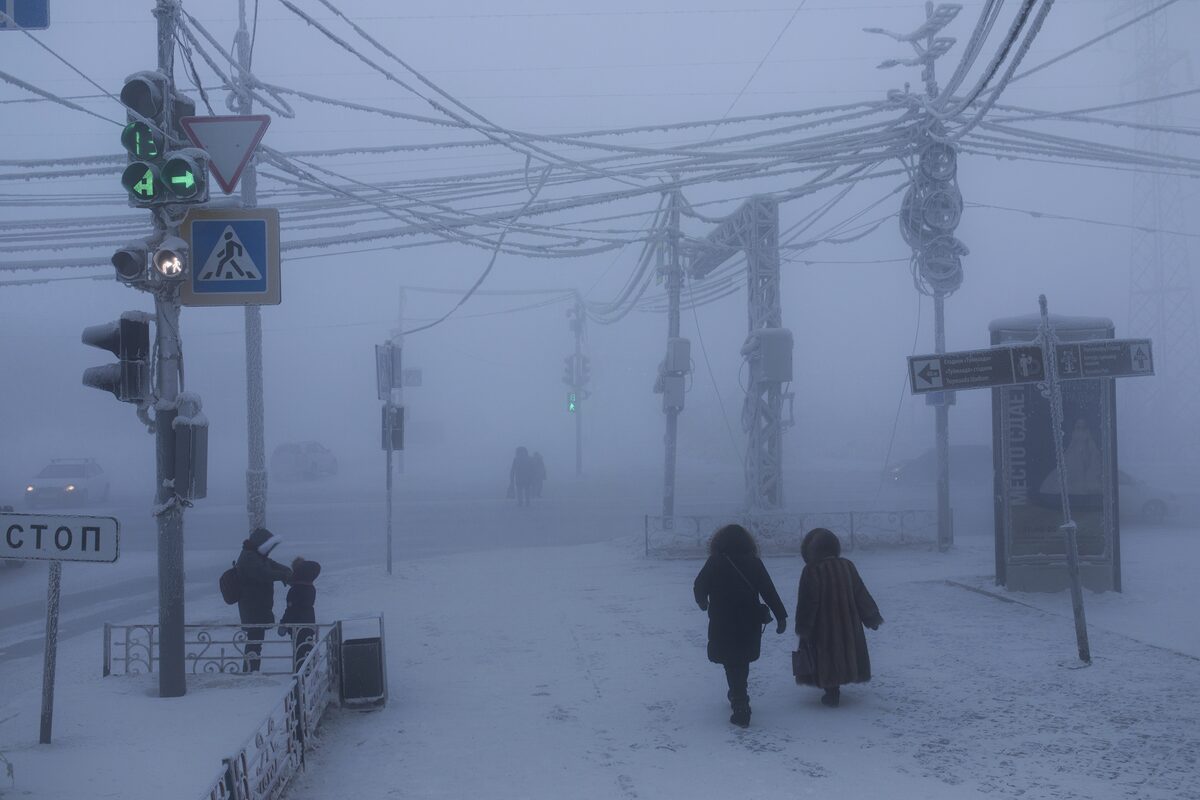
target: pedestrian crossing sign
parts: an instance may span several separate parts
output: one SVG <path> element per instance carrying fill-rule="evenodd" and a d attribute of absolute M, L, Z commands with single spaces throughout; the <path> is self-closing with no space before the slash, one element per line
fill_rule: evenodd
<path fill-rule="evenodd" d="M 253 208 L 249 209 L 191 209 L 181 226 L 182 237 L 189 243 L 189 271 L 181 291 L 181 303 L 186 306 L 241 305 L 264 305 L 280 303 L 279 230 L 277 209 Z"/>

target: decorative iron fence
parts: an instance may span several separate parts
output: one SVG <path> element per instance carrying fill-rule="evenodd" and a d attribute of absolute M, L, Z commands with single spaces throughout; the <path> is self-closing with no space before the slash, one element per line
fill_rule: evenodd
<path fill-rule="evenodd" d="M 292 634 L 302 628 L 314 628 L 318 642 L 327 636 L 337 623 L 322 623 L 310 625 L 281 625 L 185 624 L 185 666 L 192 674 L 211 673 L 239 673 L 247 671 L 247 655 L 248 631 L 262 631 L 261 653 L 257 657 L 260 672 L 267 674 L 290 674 L 294 671 L 296 643 Z M 159 660 L 158 624 L 113 625 L 106 622 L 104 626 L 104 675 L 155 673 Z M 288 635 L 279 637 L 276 628 L 283 628 Z"/>
<path fill-rule="evenodd" d="M 326 630 L 306 657 L 278 702 L 245 743 L 233 756 L 223 759 L 221 770 L 202 797 L 206 800 L 279 800 L 290 781 L 304 765 L 306 752 L 325 711 L 338 695 L 340 682 L 339 653 L 341 638 L 341 623 L 323 626 Z"/>
<path fill-rule="evenodd" d="M 864 511 L 706 515 L 646 516 L 644 529 L 645 555 L 664 558 L 693 558 L 706 556 L 708 540 L 716 529 L 732 522 L 740 523 L 753 532 L 763 555 L 799 555 L 801 542 L 806 531 L 823 526 L 838 535 L 847 551 L 878 547 L 935 546 L 937 539 L 937 516 L 934 510 L 903 510 L 899 511 Z"/>

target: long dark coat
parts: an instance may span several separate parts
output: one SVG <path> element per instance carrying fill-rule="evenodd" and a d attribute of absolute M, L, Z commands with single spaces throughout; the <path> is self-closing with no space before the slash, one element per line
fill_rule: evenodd
<path fill-rule="evenodd" d="M 240 595 L 238 603 L 240 621 L 244 624 L 270 624 L 275 622 L 273 610 L 274 581 L 286 581 L 291 575 L 291 569 L 272 560 L 259 552 L 252 538 L 244 541 L 242 550 L 235 564 L 240 586 Z"/>
<path fill-rule="evenodd" d="M 813 685 L 824 688 L 869 681 L 871 675 L 869 654 L 863 624 L 873 628 L 878 627 L 883 621 L 876 603 L 866 588 L 853 562 L 839 556 L 840 548 L 835 537 L 832 544 L 819 542 L 805 554 L 807 564 L 802 573 L 799 585 L 795 622 L 796 633 L 812 647 L 815 670 Z"/>
<path fill-rule="evenodd" d="M 762 624 L 759 608 L 759 594 L 769 607 L 776 620 L 787 618 L 786 610 L 763 563 L 758 557 L 748 554 L 716 554 L 709 557 L 695 580 L 694 593 L 696 601 L 701 608 L 707 607 L 709 618 L 707 655 L 710 661 L 721 664 L 737 664 L 755 662 L 760 656 Z M 735 564 L 745 579 L 734 569 Z"/>

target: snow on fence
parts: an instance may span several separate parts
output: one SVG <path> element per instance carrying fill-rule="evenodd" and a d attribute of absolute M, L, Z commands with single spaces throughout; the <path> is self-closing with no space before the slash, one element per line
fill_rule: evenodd
<path fill-rule="evenodd" d="M 219 771 L 202 796 L 206 800 L 279 800 L 291 779 L 304 767 L 305 755 L 326 710 L 340 695 L 342 623 L 296 626 L 318 628 L 316 642 L 274 707 L 235 754 L 223 760 Z M 243 671 L 245 627 L 273 628 L 278 626 L 187 625 L 185 663 L 190 662 L 192 673 L 235 673 Z M 152 673 L 158 661 L 158 626 L 152 624 L 123 626 L 106 624 L 104 630 L 104 675 Z M 293 674 L 293 651 L 289 642 L 268 642 L 262 651 L 261 672 L 269 674 Z"/>
<path fill-rule="evenodd" d="M 263 630 L 264 637 L 260 659 L 260 671 L 265 674 L 290 674 L 294 668 L 295 643 L 292 637 L 277 637 L 275 631 L 280 625 L 190 624 L 184 626 L 185 667 L 193 674 L 208 673 L 238 673 L 246 671 L 245 647 L 248 641 L 247 630 Z M 113 625 L 106 622 L 104 626 L 104 675 L 155 673 L 159 658 L 158 624 Z M 316 628 L 318 641 L 327 636 L 337 623 L 322 623 L 311 625 L 286 625 L 284 629 Z"/>
<path fill-rule="evenodd" d="M 839 512 L 679 515 L 672 517 L 646 515 L 644 529 L 645 555 L 663 558 L 698 558 L 707 554 L 708 539 L 719 527 L 731 523 L 741 523 L 753 533 L 763 555 L 799 555 L 801 542 L 806 532 L 816 527 L 824 527 L 836 533 L 847 551 L 877 547 L 919 546 L 930 547 L 937 545 L 937 516 L 934 510 L 904 510 L 900 511 L 849 511 Z"/>

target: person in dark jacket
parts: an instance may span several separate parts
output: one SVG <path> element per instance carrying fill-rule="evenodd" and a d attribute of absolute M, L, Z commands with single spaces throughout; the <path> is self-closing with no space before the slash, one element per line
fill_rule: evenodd
<path fill-rule="evenodd" d="M 870 681 L 870 661 L 863 625 L 875 630 L 884 622 L 877 605 L 869 593 L 852 562 L 840 556 L 840 542 L 835 534 L 825 528 L 815 528 L 807 534 L 802 544 L 801 553 L 806 565 L 800 578 L 794 629 L 812 656 L 813 672 L 812 676 L 797 676 L 797 681 L 825 689 L 821 703 L 835 708 L 840 703 L 840 687 L 844 684 Z"/>
<path fill-rule="evenodd" d="M 763 608 L 759 600 L 760 595 L 777 621 L 777 634 L 786 631 L 787 614 L 765 566 L 758 556 L 757 546 L 751 533 L 740 525 L 730 524 L 716 531 L 709 542 L 709 557 L 694 582 L 694 597 L 700 609 L 709 613 L 707 654 L 710 661 L 724 666 L 732 712 L 730 722 L 741 727 L 749 726 L 751 714 L 748 692 L 749 664 L 759 659 L 764 621 Z"/>
<path fill-rule="evenodd" d="M 516 498 L 519 506 L 529 506 L 535 471 L 534 462 L 527 449 L 523 446 L 517 448 L 510 470 L 510 477 L 509 496 Z"/>
<path fill-rule="evenodd" d="M 321 565 L 317 562 L 298 557 L 291 564 L 292 573 L 286 600 L 286 607 L 280 622 L 279 635 L 287 635 L 289 631 L 293 637 L 294 671 L 298 672 L 301 665 L 315 644 L 316 628 L 307 626 L 284 628 L 288 625 L 294 626 L 307 623 L 315 625 L 315 603 L 316 591 L 313 585 L 321 570 Z"/>
<path fill-rule="evenodd" d="M 273 603 L 274 581 L 286 582 L 291 578 L 292 570 L 272 560 L 267 556 L 282 541 L 265 528 L 256 528 L 245 541 L 235 565 L 240 588 L 238 605 L 240 621 L 243 625 L 267 626 L 274 623 Z M 246 627 L 244 672 L 259 671 L 262 642 L 265 637 L 266 627 Z"/>

